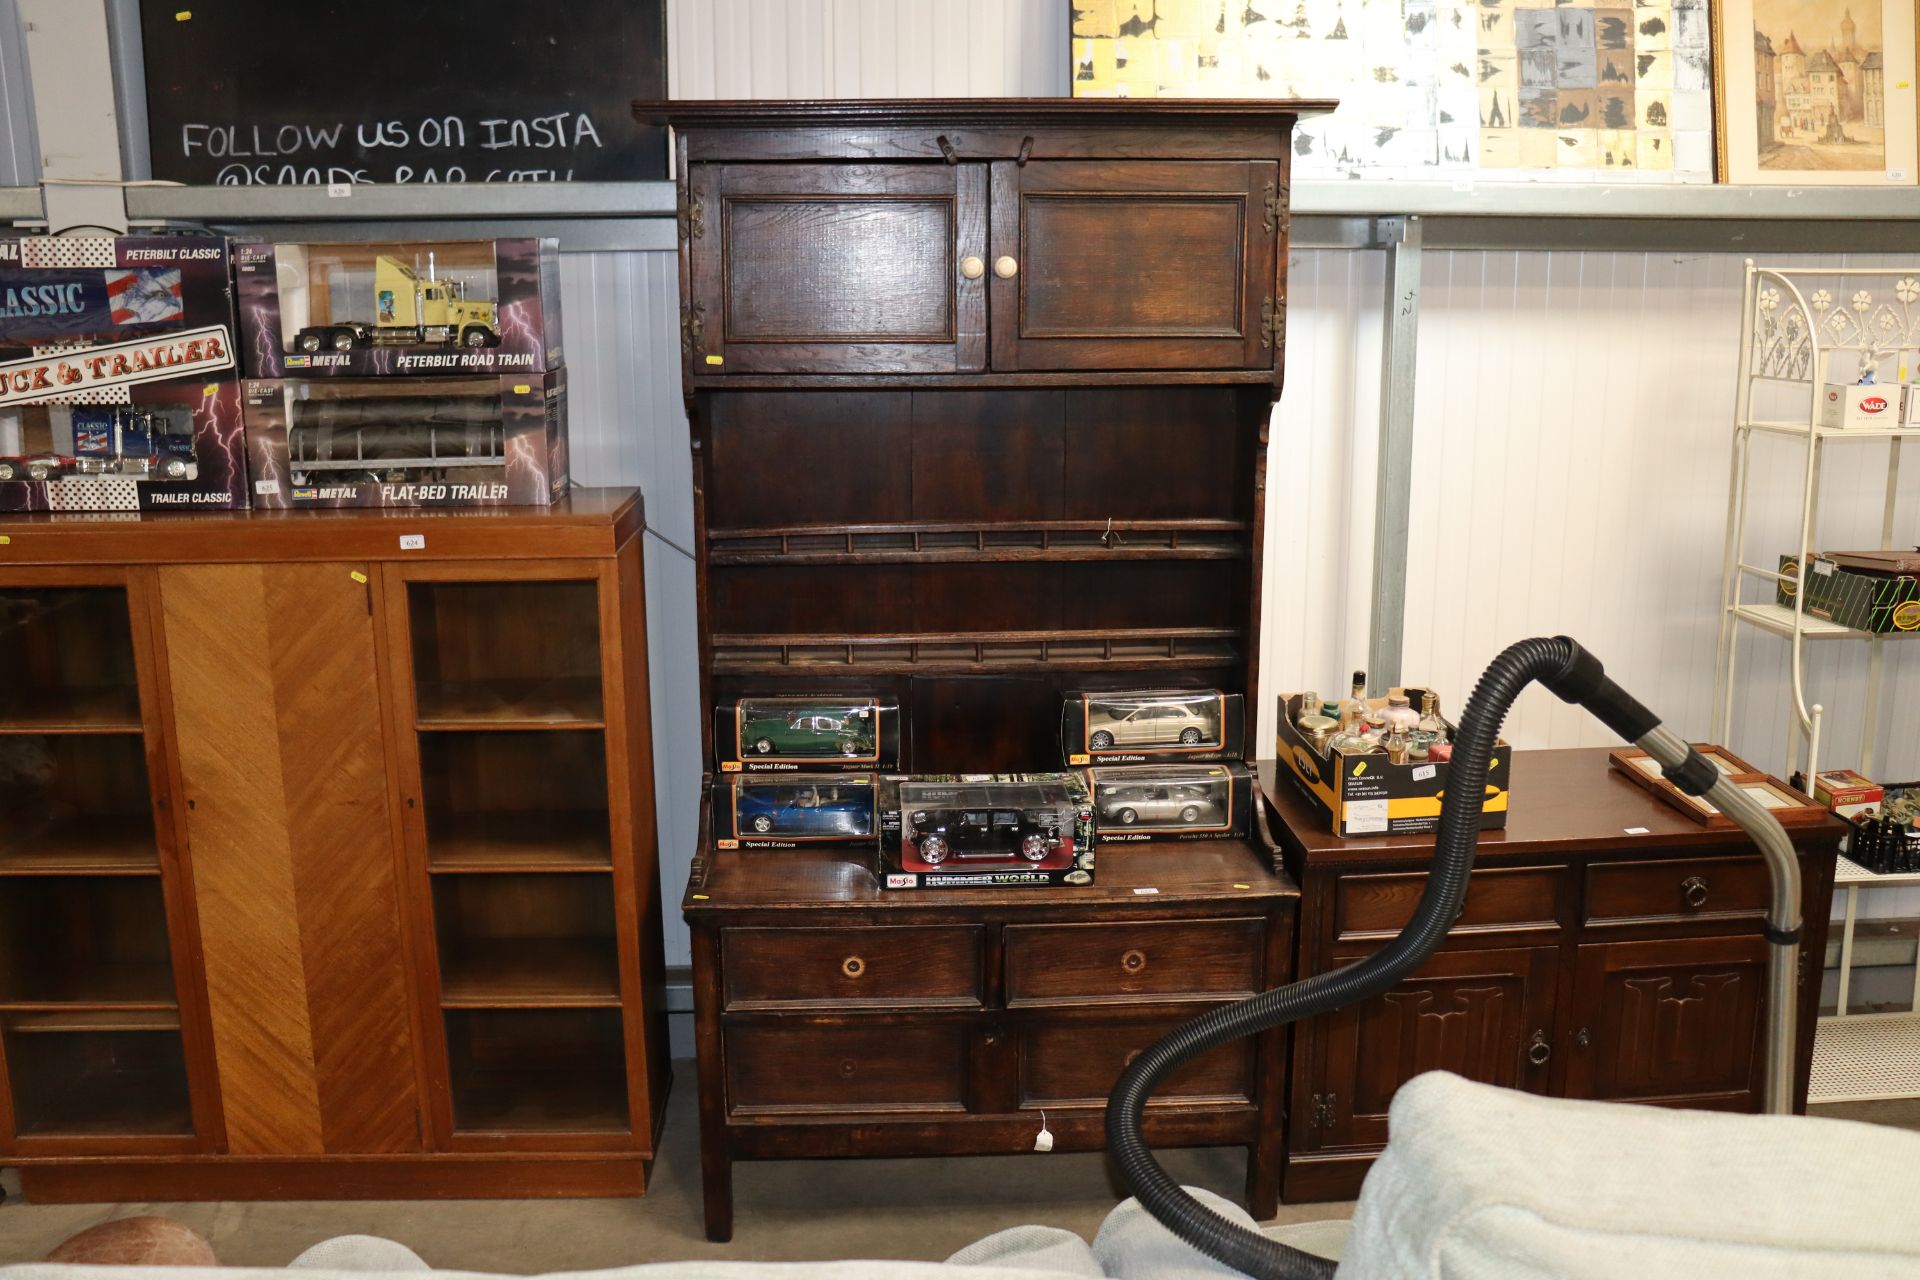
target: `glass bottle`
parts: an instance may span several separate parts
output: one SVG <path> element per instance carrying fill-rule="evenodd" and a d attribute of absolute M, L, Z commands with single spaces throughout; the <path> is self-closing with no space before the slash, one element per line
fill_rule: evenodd
<path fill-rule="evenodd" d="M 1353 681 L 1350 695 L 1340 703 L 1340 715 L 1343 721 L 1350 710 L 1357 715 L 1363 724 L 1373 725 L 1377 723 L 1376 714 L 1368 704 L 1366 696 L 1366 673 L 1362 670 L 1356 670 L 1353 674 Z"/>
<path fill-rule="evenodd" d="M 1379 745 L 1368 733 L 1364 718 L 1359 709 L 1350 704 L 1343 704 L 1340 727 L 1328 741 L 1329 750 L 1360 754 L 1376 752 L 1380 749 Z"/>
<path fill-rule="evenodd" d="M 1396 723 L 1390 725 L 1383 742 L 1390 763 L 1403 764 L 1408 762 L 1411 745 L 1409 732 L 1406 726 Z"/>
<path fill-rule="evenodd" d="M 1446 726 L 1437 713 L 1437 696 L 1430 691 L 1423 693 L 1421 713 L 1410 735 L 1412 758 L 1422 760 L 1431 759 L 1431 749 L 1435 744 L 1447 742 Z"/>
<path fill-rule="evenodd" d="M 1409 697 L 1404 694 L 1394 694 L 1389 696 L 1385 710 L 1382 714 L 1386 727 L 1390 730 L 1396 726 L 1411 732 L 1420 722 L 1420 714 L 1412 709 Z"/>
<path fill-rule="evenodd" d="M 1304 728 L 1305 722 L 1312 718 L 1323 715 L 1321 698 L 1315 693 L 1310 692 L 1302 695 L 1299 709 L 1296 719 L 1296 724 Z"/>

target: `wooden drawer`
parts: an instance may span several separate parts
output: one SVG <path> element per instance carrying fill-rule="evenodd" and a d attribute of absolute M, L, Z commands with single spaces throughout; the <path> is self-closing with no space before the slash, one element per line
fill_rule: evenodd
<path fill-rule="evenodd" d="M 964 1111 L 968 1029 L 963 1024 L 925 1025 L 874 1022 L 851 1024 L 782 1021 L 732 1023 L 724 1028 L 728 1108 L 734 1114 L 817 1112 Z"/>
<path fill-rule="evenodd" d="M 930 1006 L 979 1007 L 982 1002 L 982 929 L 977 926 L 932 927 L 884 926 L 852 929 L 726 929 L 721 936 L 726 1008 Z"/>
<path fill-rule="evenodd" d="M 1585 920 L 1598 925 L 1696 920 L 1763 919 L 1770 896 L 1770 876 L 1763 859 L 1756 857 L 1651 860 L 1592 864 L 1587 873 Z"/>
<path fill-rule="evenodd" d="M 1073 1021 L 1036 1025 L 1023 1032 L 1020 1074 L 1020 1098 L 1023 1106 L 1102 1106 L 1123 1069 L 1146 1047 L 1180 1024 L 1181 1019 L 1115 1022 Z M 1197 1058 L 1166 1079 L 1156 1091 L 1149 1107 L 1188 1102 L 1248 1104 L 1252 1087 L 1253 1041 L 1242 1039 L 1221 1046 Z"/>
<path fill-rule="evenodd" d="M 1006 926 L 1004 934 L 1007 1005 L 1111 1003 L 1180 998 L 1224 999 L 1251 994 L 1261 988 L 1265 922 L 1258 918 L 1168 922 Z"/>
<path fill-rule="evenodd" d="M 1568 869 L 1562 867 L 1482 868 L 1471 875 L 1462 913 L 1451 929 L 1455 934 L 1479 934 L 1527 929 L 1558 929 L 1557 900 Z M 1337 941 L 1391 938 L 1410 920 L 1429 877 L 1425 872 L 1355 873 L 1341 876 L 1336 887 L 1334 924 Z"/>

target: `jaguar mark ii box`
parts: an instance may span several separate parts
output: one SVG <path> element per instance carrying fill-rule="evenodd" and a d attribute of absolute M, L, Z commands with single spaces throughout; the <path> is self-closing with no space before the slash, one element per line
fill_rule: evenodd
<path fill-rule="evenodd" d="M 1419 834 L 1436 831 L 1452 762 L 1412 760 L 1394 765 L 1384 751 L 1354 754 L 1319 749 L 1296 727 L 1303 694 L 1291 694 L 1280 697 L 1277 754 L 1302 790 L 1330 812 L 1333 833 L 1340 836 Z M 1500 829 L 1507 825 L 1512 747 L 1499 739 L 1491 756 L 1480 828 Z M 1426 689 L 1401 689 L 1417 707 Z M 1386 699 L 1374 699 L 1370 705 L 1385 707 Z M 1454 737 L 1454 726 L 1448 722 L 1448 741 Z"/>
<path fill-rule="evenodd" d="M 1086 771 L 1098 832 L 1104 842 L 1224 838 L 1246 838 L 1251 826 L 1252 774 L 1242 762 L 1230 761 L 1214 764 L 1184 764 L 1096 767 Z"/>
<path fill-rule="evenodd" d="M 755 696 L 718 700 L 715 712 L 714 742 L 717 768 L 723 773 L 760 772 L 789 772 L 836 769 L 885 770 L 897 767 L 901 734 L 900 708 L 893 700 L 867 695 Z"/>
<path fill-rule="evenodd" d="M 1190 690 L 1158 690 L 1067 693 L 1063 703 L 1061 741 L 1065 762 L 1070 766 L 1164 762 L 1205 762 L 1242 758 L 1244 745 L 1244 698 L 1212 689 Z"/>
<path fill-rule="evenodd" d="M 1086 783 L 1072 772 L 1033 774 L 887 776 L 881 783 L 881 881 L 887 889 L 1088 885 L 1094 880 L 1095 825 Z"/>
<path fill-rule="evenodd" d="M 32 237 L 0 239 L 0 511 L 150 511 L 243 508 L 248 505 L 226 240 L 205 235 Z"/>
<path fill-rule="evenodd" d="M 542 375 L 445 379 L 250 380 L 246 384 L 246 448 L 255 505 L 266 509 L 319 507 L 546 506 L 565 493 L 569 483 L 565 370 Z"/>
<path fill-rule="evenodd" d="M 553 238 L 429 242 L 241 243 L 234 250 L 245 374 L 250 378 L 538 374 L 564 365 L 559 299 L 558 246 Z"/>
<path fill-rule="evenodd" d="M 872 846 L 878 829 L 876 777 L 871 774 L 836 773 L 769 777 L 734 776 L 715 779 L 713 787 L 712 835 L 716 849 L 753 848 L 790 849 L 809 845 Z"/>

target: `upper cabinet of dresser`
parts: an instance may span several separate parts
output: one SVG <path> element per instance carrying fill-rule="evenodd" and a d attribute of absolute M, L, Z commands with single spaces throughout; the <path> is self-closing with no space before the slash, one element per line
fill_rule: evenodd
<path fill-rule="evenodd" d="M 1295 116 L 1324 104 L 1036 102 L 673 104 L 643 117 L 675 120 L 682 177 L 683 350 L 692 377 L 1006 373 L 1273 372 L 1281 355 L 1288 144 Z"/>

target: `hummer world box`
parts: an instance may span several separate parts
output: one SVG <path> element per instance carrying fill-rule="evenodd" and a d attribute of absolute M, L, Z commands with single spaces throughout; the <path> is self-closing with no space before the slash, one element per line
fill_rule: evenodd
<path fill-rule="evenodd" d="M 870 846 L 876 841 L 878 800 L 875 775 L 863 773 L 717 777 L 713 784 L 712 833 L 716 849 L 754 848 L 791 849 L 807 845 Z"/>
<path fill-rule="evenodd" d="M 1299 786 L 1329 811 L 1334 834 L 1341 836 L 1418 834 L 1436 831 L 1452 763 L 1432 760 L 1393 764 L 1384 752 L 1353 754 L 1319 750 L 1296 727 L 1302 694 L 1282 695 L 1276 747 L 1279 760 L 1290 770 Z M 1512 747 L 1500 739 L 1491 755 L 1481 829 L 1503 828 L 1507 821 Z M 1403 689 L 1417 706 L 1425 689 Z M 1386 706 L 1386 699 L 1375 699 L 1373 705 Z M 1455 727 L 1448 722 L 1449 741 Z"/>
<path fill-rule="evenodd" d="M 1878 634 L 1920 631 L 1920 575 L 1858 572 L 1821 557 L 1810 557 L 1809 573 L 1798 575 L 1793 555 L 1780 556 L 1779 571 L 1790 579 L 1777 584 L 1776 603 L 1792 609 L 1795 595 L 1802 589 L 1806 591 L 1805 614 L 1860 631 Z"/>
<path fill-rule="evenodd" d="M 716 765 L 722 773 L 800 771 L 842 769 L 885 770 L 897 767 L 901 734 L 901 711 L 894 701 L 867 695 L 826 694 L 803 696 L 759 696 L 716 700 L 714 734 Z"/>
<path fill-rule="evenodd" d="M 539 373 L 561 368 L 564 362 L 560 317 L 557 240 L 528 238 L 437 242 L 241 243 L 234 249 L 245 375 L 251 378 Z"/>
<path fill-rule="evenodd" d="M 889 889 L 1086 885 L 1094 882 L 1095 824 L 1085 781 L 1073 773 L 883 776 L 880 791 L 882 884 Z"/>
<path fill-rule="evenodd" d="M 1245 838 L 1250 830 L 1252 786 L 1251 771 L 1239 761 L 1212 764 L 1182 764 L 1097 767 L 1086 771 L 1099 839 L 1110 842 Z"/>
<path fill-rule="evenodd" d="M 567 491 L 569 480 L 565 370 L 540 375 L 397 380 L 251 380 L 246 383 L 246 451 L 256 506 L 262 508 L 547 506 Z"/>
<path fill-rule="evenodd" d="M 147 511 L 242 508 L 248 506 L 226 240 L 203 235 L 101 237 L 32 237 L 0 239 L 0 511 Z"/>

